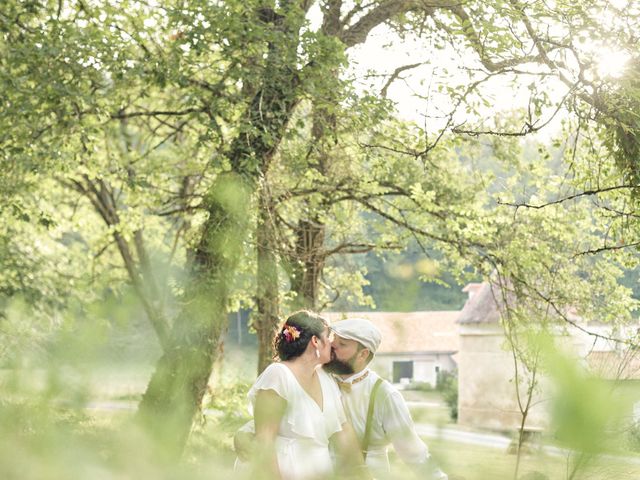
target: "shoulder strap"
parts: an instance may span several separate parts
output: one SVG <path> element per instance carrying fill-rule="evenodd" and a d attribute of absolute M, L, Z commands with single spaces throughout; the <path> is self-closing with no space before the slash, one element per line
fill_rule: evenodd
<path fill-rule="evenodd" d="M 361 447 L 364 459 L 366 460 L 367 455 L 368 451 L 371 433 L 375 399 L 380 386 L 384 380 L 381 378 L 379 378 L 374 385 L 373 389 L 372 389 L 368 407 L 366 425 Z"/>

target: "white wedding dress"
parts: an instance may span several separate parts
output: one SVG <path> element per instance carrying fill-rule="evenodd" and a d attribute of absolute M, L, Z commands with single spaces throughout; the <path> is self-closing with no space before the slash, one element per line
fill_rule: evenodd
<path fill-rule="evenodd" d="M 279 468 L 283 480 L 306 480 L 330 476 L 333 472 L 333 466 L 329 448 L 329 439 L 335 433 L 341 430 L 346 418 L 340 398 L 340 393 L 335 381 L 319 367 L 315 370 L 319 376 L 323 399 L 323 409 L 319 406 L 301 386 L 292 371 L 285 364 L 275 363 L 268 366 L 258 378 L 248 393 L 252 408 L 254 407 L 257 394 L 259 390 L 273 390 L 288 403 L 286 411 L 281 421 L 275 446 Z"/>

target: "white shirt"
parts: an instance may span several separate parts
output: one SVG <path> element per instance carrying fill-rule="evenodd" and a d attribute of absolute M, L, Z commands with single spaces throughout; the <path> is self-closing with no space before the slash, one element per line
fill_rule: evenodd
<path fill-rule="evenodd" d="M 378 390 L 375 401 L 372 422 L 369 446 L 366 462 L 374 474 L 385 476 L 389 474 L 389 465 L 387 452 L 388 446 L 392 444 L 399 457 L 407 464 L 420 472 L 420 476 L 425 478 L 446 480 L 447 476 L 438 469 L 432 466 L 431 456 L 426 445 L 416 434 L 413 421 L 405 401 L 400 392 L 387 381 L 383 381 Z M 366 425 L 367 415 L 370 396 L 376 381 L 381 377 L 371 370 L 366 369 L 348 378 L 338 380 L 352 384 L 350 392 L 341 391 L 344 406 L 347 414 L 350 419 L 358 439 L 362 442 Z M 356 381 L 364 375 L 368 375 L 363 380 Z"/>

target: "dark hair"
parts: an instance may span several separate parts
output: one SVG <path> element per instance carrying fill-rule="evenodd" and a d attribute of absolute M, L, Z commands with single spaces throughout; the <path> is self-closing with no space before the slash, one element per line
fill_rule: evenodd
<path fill-rule="evenodd" d="M 310 311 L 303 310 L 291 314 L 277 332 L 274 339 L 274 350 L 278 358 L 283 361 L 298 357 L 303 354 L 307 347 L 309 342 L 313 336 L 320 338 L 326 327 L 328 327 L 328 323 L 324 318 L 317 314 Z M 293 327 L 300 334 L 294 340 L 290 333 L 292 329 L 287 327 Z"/>

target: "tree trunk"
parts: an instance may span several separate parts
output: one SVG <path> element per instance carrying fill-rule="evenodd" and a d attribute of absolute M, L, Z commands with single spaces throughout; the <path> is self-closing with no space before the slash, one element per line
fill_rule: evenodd
<path fill-rule="evenodd" d="M 318 215 L 312 215 L 307 219 L 300 220 L 297 227 L 295 252 L 290 252 L 288 266 L 291 284 L 291 290 L 297 293 L 295 305 L 299 308 L 318 309 L 319 285 L 326 259 L 326 251 L 324 250 L 325 228 Z M 416 9 L 424 8 L 420 3 L 398 0 L 380 3 L 351 25 L 347 27 L 348 19 L 359 12 L 360 6 L 356 6 L 345 14 L 342 10 L 344 5 L 342 1 L 329 1 L 322 3 L 323 23 L 321 29 L 326 36 L 341 41 L 345 50 L 364 42 L 372 29 L 397 15 Z M 312 150 L 316 163 L 310 165 L 326 176 L 331 161 L 329 141 L 336 138 L 336 119 L 333 110 L 340 102 L 338 96 L 340 83 L 339 74 L 340 70 L 337 65 L 331 72 L 331 79 L 335 81 L 336 89 L 327 89 L 321 99 L 321 103 L 314 102 L 314 114 L 312 130 Z"/>
<path fill-rule="evenodd" d="M 262 185 L 259 196 L 259 212 L 257 228 L 257 294 L 256 299 L 257 311 L 255 325 L 258 336 L 258 375 L 272 362 L 274 353 L 273 348 L 273 338 L 279 323 L 279 299 L 277 242 L 275 228 L 272 216 L 273 208 L 265 179 Z"/>
<path fill-rule="evenodd" d="M 326 258 L 324 249 L 325 235 L 325 226 L 321 221 L 318 214 L 313 214 L 307 219 L 301 219 L 297 226 L 293 273 L 291 281 L 291 289 L 296 292 L 296 303 L 299 308 L 316 309 L 318 304 L 319 284 Z M 327 175 L 331 160 L 329 138 L 330 133 L 335 140 L 336 126 L 336 119 L 334 114 L 324 106 L 319 106 L 316 101 L 314 105 L 311 148 L 312 153 L 310 165 L 323 175 Z M 337 90 L 331 90 L 324 101 L 328 101 L 334 105 L 339 105 L 339 100 L 335 94 Z M 334 78 L 338 83 L 338 72 L 334 71 Z M 321 202 L 321 207 L 326 206 L 326 202 Z"/>
<path fill-rule="evenodd" d="M 296 248 L 295 254 L 296 258 L 291 281 L 291 288 L 296 294 L 296 305 L 300 308 L 307 308 L 312 310 L 316 308 L 318 296 L 319 282 L 324 266 L 325 259 L 323 250 L 325 235 L 325 225 L 314 219 L 307 219 L 298 221 Z"/>
<path fill-rule="evenodd" d="M 162 454 L 168 459 L 174 459 L 180 455 L 186 442 L 194 416 L 199 411 L 218 348 L 219 338 L 226 325 L 226 305 L 228 294 L 229 277 L 233 275 L 242 250 L 242 238 L 247 234 L 248 199 L 253 193 L 251 184 L 233 173 L 219 177 L 207 199 L 208 220 L 205 224 L 202 238 L 196 252 L 193 276 L 186 291 L 183 309 L 172 330 L 171 342 L 159 361 L 139 407 L 138 419 L 149 433 Z"/>
<path fill-rule="evenodd" d="M 268 170 L 272 157 L 280 145 L 295 106 L 299 100 L 298 51 L 300 29 L 306 20 L 304 14 L 313 2 L 303 2 L 301 11 L 294 2 L 282 1 L 277 13 L 268 8 L 257 9 L 257 21 L 272 33 L 268 37 L 268 52 L 262 77 L 255 82 L 256 88 L 246 89 L 257 92 L 252 99 L 239 134 L 232 143 L 228 155 L 232 173 L 218 179 L 205 200 L 209 216 L 204 225 L 200 245 L 194 257 L 194 272 L 185 292 L 185 304 L 180 316 L 174 323 L 168 346 L 159 361 L 138 410 L 138 418 L 167 459 L 172 460 L 181 455 L 195 415 L 200 408 L 210 374 L 221 331 L 226 323 L 227 286 L 236 267 L 247 228 L 244 223 L 249 217 L 248 206 L 257 189 L 257 182 Z M 316 307 L 319 280 L 325 260 L 323 249 L 325 226 L 315 219 L 301 221 L 298 242 L 304 274 L 296 278 L 296 288 L 307 307 Z M 273 336 L 273 290 L 266 289 L 271 273 L 262 276 L 264 295 L 272 300 L 261 307 L 270 316 L 259 327 L 265 340 Z M 374 25 L 368 15 L 367 22 L 357 22 L 356 31 L 345 44 L 351 46 L 363 40 Z M 273 272 L 273 258 L 264 250 L 262 272 Z M 388 8 L 374 18 L 378 24 L 396 11 Z"/>
<path fill-rule="evenodd" d="M 279 32 L 279 42 L 270 41 L 262 78 L 258 79 L 256 93 L 249 106 L 240 133 L 233 141 L 228 156 L 232 172 L 219 177 L 204 200 L 209 215 L 203 227 L 202 237 L 195 255 L 192 276 L 185 291 L 183 309 L 171 332 L 170 345 L 160 359 L 139 407 L 138 418 L 165 459 L 174 460 L 182 454 L 193 420 L 200 408 L 210 375 L 221 332 L 226 324 L 228 289 L 242 250 L 242 244 L 248 230 L 249 208 L 256 192 L 259 178 L 263 177 L 283 137 L 295 106 L 299 99 L 296 64 L 299 30 L 305 17 L 293 15 L 289 17 L 274 17 L 273 24 L 265 26 Z"/>

